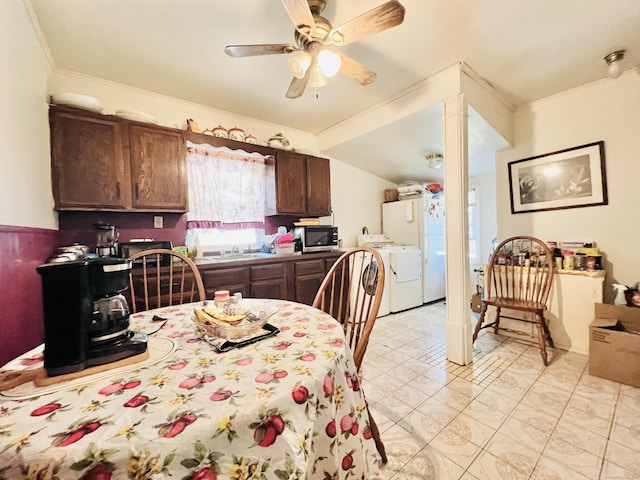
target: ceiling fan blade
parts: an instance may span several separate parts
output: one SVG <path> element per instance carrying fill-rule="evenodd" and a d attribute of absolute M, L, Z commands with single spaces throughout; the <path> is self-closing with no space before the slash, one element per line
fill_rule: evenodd
<path fill-rule="evenodd" d="M 327 38 L 328 42 L 338 45 L 344 45 L 360 39 L 380 32 L 398 25 L 404 21 L 405 9 L 397 0 L 391 0 L 331 30 Z"/>
<path fill-rule="evenodd" d="M 310 8 L 308 4 L 307 0 L 281 0 L 284 7 L 296 28 L 300 33 L 310 37 L 315 30 L 315 22 Z"/>
<path fill-rule="evenodd" d="M 376 79 L 377 74 L 365 66 L 352 59 L 352 58 L 338 51 L 336 53 L 340 56 L 341 60 L 340 72 L 344 75 L 359 83 L 360 85 L 365 86 L 371 84 Z"/>
<path fill-rule="evenodd" d="M 286 97 L 292 99 L 299 98 L 303 94 L 306 87 L 309 81 L 309 68 L 303 78 L 293 77 L 292 82 L 291 82 L 286 94 Z"/>
<path fill-rule="evenodd" d="M 225 48 L 225 53 L 232 57 L 242 57 L 276 54 L 288 54 L 298 49 L 298 48 L 288 44 L 260 44 L 258 45 L 230 45 Z"/>

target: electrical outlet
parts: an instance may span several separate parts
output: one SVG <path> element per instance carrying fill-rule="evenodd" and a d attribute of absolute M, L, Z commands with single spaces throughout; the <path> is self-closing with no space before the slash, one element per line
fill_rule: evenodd
<path fill-rule="evenodd" d="M 161 216 L 154 216 L 154 228 L 163 228 L 163 217 Z"/>

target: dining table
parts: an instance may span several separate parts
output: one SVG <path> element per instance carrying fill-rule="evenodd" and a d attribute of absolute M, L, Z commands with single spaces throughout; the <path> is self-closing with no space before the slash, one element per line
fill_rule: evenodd
<path fill-rule="evenodd" d="M 380 460 L 369 426 L 367 407 L 354 361 L 340 324 L 328 314 L 309 305 L 283 300 L 246 298 L 241 301 L 248 311 L 268 312 L 263 338 L 254 342 L 225 342 L 205 333 L 195 320 L 194 310 L 205 306 L 200 302 L 160 308 L 130 315 L 130 330 L 147 333 L 149 355 L 141 361 L 73 379 L 42 385 L 32 381 L 0 391 L 0 479 L 74 480 L 137 479 L 211 480 L 286 479 L 368 479 L 377 475 Z M 42 367 L 45 345 L 41 345 L 0 367 L 0 372 L 19 372 Z"/>

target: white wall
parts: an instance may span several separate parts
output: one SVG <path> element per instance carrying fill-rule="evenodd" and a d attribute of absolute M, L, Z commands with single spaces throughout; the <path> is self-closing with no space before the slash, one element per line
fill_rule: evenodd
<path fill-rule="evenodd" d="M 358 235 L 362 233 L 362 227 L 366 226 L 371 234 L 382 233 L 382 204 L 384 200 L 384 190 L 388 188 L 395 188 L 397 185 L 346 164 L 334 159 L 330 159 L 332 207 L 335 223 L 339 230 L 339 235 L 343 242 L 343 248 L 357 246 Z M 323 217 L 322 222 L 331 223 L 331 217 Z"/>
<path fill-rule="evenodd" d="M 51 190 L 47 90 L 47 78 L 50 68 L 47 58 L 31 23 L 26 6 L 21 0 L 3 0 L 0 4 L 0 63 L 2 67 L 0 78 L 1 107 L 0 112 L 0 143 L 2 150 L 0 161 L 0 225 L 20 226 L 57 229 L 57 217 L 53 211 L 53 199 Z"/>
<path fill-rule="evenodd" d="M 496 200 L 496 176 L 493 172 L 489 174 L 480 175 L 469 178 L 469 186 L 476 188 L 476 202 L 478 206 L 478 256 L 477 263 L 471 265 L 472 268 L 483 265 L 487 262 L 492 251 L 492 241 L 497 235 Z M 475 277 L 472 275 L 472 282 L 475 282 Z"/>
<path fill-rule="evenodd" d="M 157 120 L 158 124 L 173 128 L 186 129 L 186 120 L 190 118 L 195 120 L 202 130 L 215 128 L 218 124 L 227 129 L 237 127 L 254 136 L 260 141 L 267 140 L 276 133 L 282 133 L 295 148 L 316 149 L 316 139 L 314 135 L 275 124 L 190 102 L 139 89 L 93 77 L 86 76 L 70 72 L 56 70 L 49 79 L 49 93 L 72 92 L 93 96 L 101 100 L 104 106 L 103 113 L 112 114 L 119 110 L 140 111 L 147 113 Z"/>
<path fill-rule="evenodd" d="M 607 79 L 589 84 L 519 108 L 515 116 L 515 148 L 499 151 L 496 156 L 497 207 L 498 231 L 500 239 L 519 234 L 529 234 L 547 240 L 594 240 L 604 255 L 604 268 L 608 271 L 605 283 L 605 303 L 613 300 L 612 283 L 631 285 L 640 280 L 640 258 L 635 248 L 640 237 L 639 206 L 640 157 L 640 76 L 637 71 L 629 70 L 617 79 Z M 609 205 L 511 215 L 507 166 L 508 162 L 590 143 L 604 140 Z"/>

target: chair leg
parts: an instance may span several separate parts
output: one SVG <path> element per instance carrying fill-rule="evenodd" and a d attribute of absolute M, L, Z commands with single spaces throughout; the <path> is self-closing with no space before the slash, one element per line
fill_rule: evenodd
<path fill-rule="evenodd" d="M 477 338 L 482 326 L 485 316 L 487 308 L 486 304 L 482 303 L 480 315 L 478 322 L 476 324 L 474 332 L 472 338 L 472 343 L 474 343 Z"/>
<path fill-rule="evenodd" d="M 551 348 L 555 348 L 552 338 L 550 334 L 550 331 L 542 313 L 541 316 L 541 321 L 544 331 L 545 337 L 548 343 Z"/>
<path fill-rule="evenodd" d="M 376 423 L 370 411 L 369 407 L 368 402 L 365 401 L 369 418 L 369 424 L 374 442 L 375 440 L 376 447 L 382 459 L 383 464 L 386 464 L 388 460 L 386 454 L 385 448 L 380 436 L 380 433 Z"/>
<path fill-rule="evenodd" d="M 494 324 L 493 323 L 494 334 L 498 335 L 500 316 L 501 312 L 501 308 L 502 307 L 498 306 L 496 308 L 496 318 Z"/>
<path fill-rule="evenodd" d="M 548 366 L 548 360 L 547 356 L 545 336 L 544 319 L 540 314 L 536 313 L 535 315 L 537 320 L 538 338 L 539 347 L 542 359 L 545 366 Z"/>

